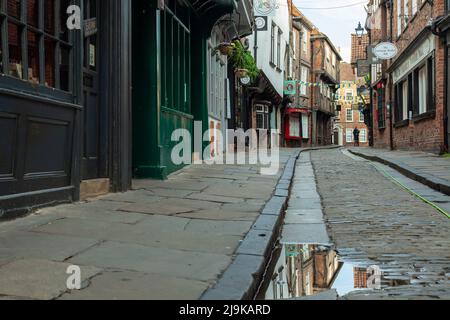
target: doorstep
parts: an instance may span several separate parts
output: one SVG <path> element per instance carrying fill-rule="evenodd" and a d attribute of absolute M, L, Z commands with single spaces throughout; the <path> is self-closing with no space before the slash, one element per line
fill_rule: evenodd
<path fill-rule="evenodd" d="M 108 194 L 110 190 L 110 179 L 106 178 L 104 179 L 100 179 L 86 180 L 81 182 L 80 189 L 80 200 L 82 201 L 94 198 Z"/>

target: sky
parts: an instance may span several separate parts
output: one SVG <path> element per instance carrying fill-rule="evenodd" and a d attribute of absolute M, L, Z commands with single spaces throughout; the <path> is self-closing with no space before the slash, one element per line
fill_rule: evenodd
<path fill-rule="evenodd" d="M 359 21 L 364 28 L 366 16 L 364 5 L 369 1 L 359 0 L 294 0 L 294 3 L 300 10 L 319 30 L 327 35 L 336 47 L 341 49 L 341 55 L 344 61 L 350 62 L 351 58 L 351 33 L 354 33 Z M 337 9 L 317 9 L 320 8 L 326 8 L 353 5 L 354 3 L 358 5 Z M 315 9 L 306 9 L 308 8 L 317 8 Z"/>

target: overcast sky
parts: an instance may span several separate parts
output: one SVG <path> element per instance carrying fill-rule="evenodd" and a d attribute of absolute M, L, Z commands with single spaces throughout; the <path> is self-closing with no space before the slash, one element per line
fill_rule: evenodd
<path fill-rule="evenodd" d="M 302 13 L 324 33 L 331 39 L 335 46 L 341 49 L 341 55 L 345 61 L 350 62 L 351 56 L 351 33 L 354 33 L 359 21 L 361 22 L 363 27 L 364 27 L 366 16 L 363 3 L 368 3 L 368 1 L 358 0 L 294 0 L 295 5 L 299 8 Z M 324 10 L 319 8 L 326 8 L 353 5 L 351 4 L 359 4 L 354 6 L 337 9 Z M 305 9 L 307 8 L 316 8 L 318 9 Z"/>

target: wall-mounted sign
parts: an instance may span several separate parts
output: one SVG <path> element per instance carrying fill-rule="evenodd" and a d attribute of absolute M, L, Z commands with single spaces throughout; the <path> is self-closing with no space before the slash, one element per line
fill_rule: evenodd
<path fill-rule="evenodd" d="M 284 86 L 284 94 L 288 96 L 291 95 L 296 95 L 297 91 L 296 92 L 297 86 L 297 82 L 294 80 L 290 81 L 285 81 Z"/>
<path fill-rule="evenodd" d="M 371 66 L 369 60 L 366 60 L 361 59 L 357 60 L 357 76 L 359 77 L 363 77 L 370 73 L 371 69 Z"/>
<path fill-rule="evenodd" d="M 277 0 L 255 0 L 254 7 L 255 7 L 255 11 L 257 15 L 264 16 L 270 16 L 274 15 L 276 10 L 279 9 L 279 4 L 278 6 Z"/>
<path fill-rule="evenodd" d="M 384 60 L 388 60 L 394 58 L 398 53 L 398 49 L 396 45 L 392 43 L 388 42 L 382 42 L 373 48 L 373 54 L 379 59 Z"/>
<path fill-rule="evenodd" d="M 267 16 L 258 16 L 256 17 L 255 18 L 255 22 L 256 30 L 259 31 L 267 31 L 268 29 L 268 20 Z"/>
<path fill-rule="evenodd" d="M 394 83 L 399 81 L 417 66 L 435 50 L 435 38 L 433 34 L 432 34 L 427 38 L 418 46 L 416 50 L 409 55 L 404 62 L 399 65 L 393 72 L 393 79 Z"/>
<path fill-rule="evenodd" d="M 84 35 L 85 37 L 89 37 L 96 34 L 97 32 L 97 19 L 95 18 L 91 18 L 93 19 L 85 20 L 84 23 Z"/>
<path fill-rule="evenodd" d="M 251 81 L 251 78 L 248 76 L 240 78 L 240 80 L 241 84 L 245 85 L 249 85 Z"/>
<path fill-rule="evenodd" d="M 95 45 L 91 44 L 89 44 L 89 66 L 94 67 L 96 66 L 96 49 Z"/>

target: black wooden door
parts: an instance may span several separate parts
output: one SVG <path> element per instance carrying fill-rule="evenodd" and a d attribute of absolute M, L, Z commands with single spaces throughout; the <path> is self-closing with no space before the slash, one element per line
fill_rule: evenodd
<path fill-rule="evenodd" d="M 83 180 L 99 178 L 100 154 L 100 122 L 101 114 L 100 110 L 99 91 L 99 36 L 98 27 L 99 25 L 98 16 L 100 0 L 84 0 L 83 12 L 85 21 L 84 34 L 83 76 L 83 96 L 84 100 L 83 135 L 83 144 L 82 175 Z"/>

